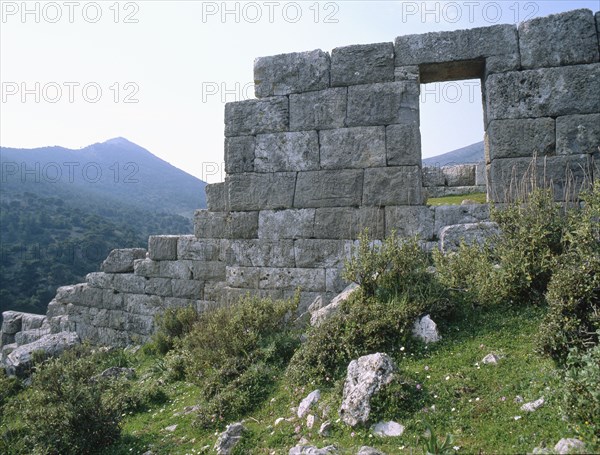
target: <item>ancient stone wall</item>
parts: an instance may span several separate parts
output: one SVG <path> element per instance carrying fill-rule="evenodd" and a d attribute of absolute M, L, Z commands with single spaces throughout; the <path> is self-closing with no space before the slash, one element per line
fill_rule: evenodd
<path fill-rule="evenodd" d="M 206 186 L 208 209 L 196 212 L 194 236 L 151 236 L 147 251 L 115 250 L 103 264 L 102 271 L 87 275 L 86 283 L 60 288 L 43 321 L 15 313 L 4 319 L 2 340 L 4 357 L 20 343 L 33 340 L 37 334 L 70 330 L 95 343 L 120 345 L 145 341 L 154 329 L 154 315 L 168 307 L 195 305 L 199 310 L 237 298 L 248 291 L 277 298 L 290 297 L 299 287 L 304 308 L 320 294 L 326 301 L 345 287 L 340 268 L 362 230 L 369 227 L 371 237 L 382 238 L 395 230 L 401 235 L 418 235 L 432 247 L 444 226 L 487 220 L 488 205 L 432 207 L 424 205 L 430 175 L 422 175 L 419 122 L 419 92 L 421 83 L 476 78 L 482 79 L 488 199 L 501 202 L 531 174 L 554 185 L 560 198 L 567 188 L 573 191 L 598 176 L 598 146 L 600 142 L 600 59 L 599 54 L 600 14 L 578 10 L 521 23 L 447 32 L 402 36 L 391 42 L 336 48 L 329 54 L 320 50 L 259 58 L 255 62 L 256 99 L 230 103 L 225 107 L 225 182 Z M 461 181 L 463 171 L 443 177 Z"/>

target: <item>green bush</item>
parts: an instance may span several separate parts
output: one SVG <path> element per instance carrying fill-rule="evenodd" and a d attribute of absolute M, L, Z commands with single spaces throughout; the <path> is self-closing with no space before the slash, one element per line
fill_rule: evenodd
<path fill-rule="evenodd" d="M 299 334 L 295 332 L 289 321 L 298 307 L 298 297 L 289 301 L 275 301 L 271 299 L 247 296 L 234 304 L 218 308 L 202 313 L 193 328 L 182 340 L 181 349 L 187 352 L 186 378 L 199 385 L 205 405 L 199 416 L 199 423 L 204 426 L 216 426 L 221 419 L 229 420 L 233 419 L 252 409 L 263 400 L 276 380 L 277 371 L 283 370 L 299 343 Z"/>
<path fill-rule="evenodd" d="M 199 317 L 198 313 L 194 307 L 190 306 L 182 308 L 168 308 L 162 313 L 157 314 L 155 321 L 156 330 L 150 343 L 145 346 L 145 350 L 150 352 L 154 351 L 160 354 L 165 354 L 173 348 L 176 341 L 191 331 L 195 323 L 198 322 Z"/>
<path fill-rule="evenodd" d="M 10 399 L 18 394 L 22 388 L 21 382 L 15 377 L 11 377 L 7 376 L 4 369 L 0 367 L 0 421 L 3 414 L 3 409 L 5 405 Z"/>

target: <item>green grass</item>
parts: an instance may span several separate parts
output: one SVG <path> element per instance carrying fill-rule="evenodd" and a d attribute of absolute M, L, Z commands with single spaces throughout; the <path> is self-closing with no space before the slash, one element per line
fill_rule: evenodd
<path fill-rule="evenodd" d="M 422 452 L 416 441 L 429 424 L 440 438 L 449 433 L 454 436 L 453 445 L 461 447 L 457 453 L 524 453 L 542 445 L 553 446 L 560 438 L 577 436 L 562 419 L 559 390 L 560 380 L 553 363 L 534 352 L 534 340 L 544 309 L 532 307 L 517 310 L 504 308 L 476 309 L 451 322 L 441 323 L 443 340 L 414 352 L 404 350 L 396 360 L 402 376 L 422 386 L 417 395 L 418 407 L 390 416 L 407 427 L 404 435 L 398 438 L 382 439 L 371 436 L 368 429 L 353 430 L 335 422 L 341 398 L 341 381 L 322 391 L 321 408 L 330 407 L 329 418 L 335 424 L 329 438 L 317 436 L 318 424 L 311 430 L 307 429 L 304 421 L 297 419 L 272 427 L 277 417 L 293 418 L 291 409 L 313 389 L 309 383 L 303 388 L 291 387 L 285 377 L 279 378 L 277 389 L 261 408 L 244 418 L 248 431 L 236 453 L 284 454 L 303 436 L 319 447 L 332 444 L 354 453 L 363 445 L 375 446 L 388 454 Z M 120 443 L 106 452 L 112 454 L 142 453 L 150 449 L 157 454 L 209 453 L 212 449 L 201 449 L 215 444 L 217 432 L 201 429 L 194 425 L 193 415 L 173 416 L 187 406 L 198 404 L 200 393 L 196 386 L 182 381 L 166 385 L 169 401 L 146 412 L 125 416 L 123 423 L 123 437 Z M 529 414 L 519 410 L 521 404 L 513 402 L 517 394 L 529 402 L 544 396 L 546 404 L 536 412 Z M 155 359 L 140 354 L 138 360 L 138 378 L 148 374 Z M 491 351 L 502 357 L 498 365 L 483 365 L 480 360 Z M 177 429 L 171 433 L 163 429 L 177 423 Z M 230 422 L 223 422 L 220 431 Z"/>
<path fill-rule="evenodd" d="M 431 206 L 450 205 L 460 205 L 462 201 L 466 199 L 474 201 L 474 202 L 483 204 L 487 202 L 486 193 L 472 193 L 474 194 L 469 194 L 431 198 L 427 200 L 426 204 Z"/>

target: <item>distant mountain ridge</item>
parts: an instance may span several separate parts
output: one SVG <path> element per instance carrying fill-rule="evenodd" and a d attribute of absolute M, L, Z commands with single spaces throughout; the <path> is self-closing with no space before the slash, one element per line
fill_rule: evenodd
<path fill-rule="evenodd" d="M 443 166 L 453 164 L 458 164 L 477 163 L 484 160 L 484 142 L 482 141 L 448 152 L 447 152 L 434 157 L 427 158 L 422 160 L 422 164 L 425 166 Z"/>

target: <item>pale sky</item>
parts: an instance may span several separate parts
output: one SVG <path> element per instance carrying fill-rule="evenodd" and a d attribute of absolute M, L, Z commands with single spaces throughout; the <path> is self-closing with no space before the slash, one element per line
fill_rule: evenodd
<path fill-rule="evenodd" d="M 208 182 L 222 181 L 224 102 L 253 98 L 253 62 L 256 57 L 317 49 L 328 51 L 340 46 L 393 41 L 399 35 L 468 28 L 505 23 L 518 23 L 526 19 L 578 8 L 600 10 L 600 0 L 584 1 L 322 1 L 295 2 L 281 1 L 249 2 L 154 1 L 89 1 L 26 2 L 1 0 L 0 5 L 0 146 L 29 148 L 53 145 L 77 148 L 119 136 L 129 139 L 179 168 Z M 479 82 L 462 81 L 451 85 L 422 86 L 421 127 L 424 157 L 432 156 L 483 140 L 482 106 Z"/>

